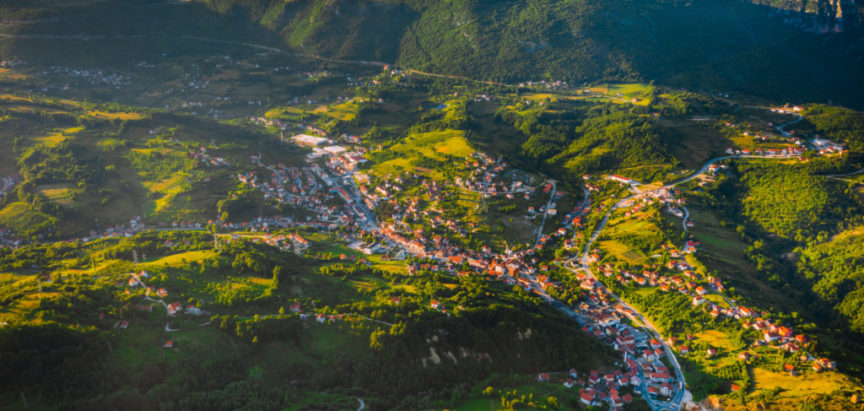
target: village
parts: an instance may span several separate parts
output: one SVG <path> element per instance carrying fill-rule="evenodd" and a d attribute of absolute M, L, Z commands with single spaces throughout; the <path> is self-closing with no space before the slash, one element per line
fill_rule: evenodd
<path fill-rule="evenodd" d="M 150 227 L 138 216 L 127 224 L 92 231 L 81 241 L 131 236 L 146 230 L 203 230 L 210 226 L 236 233 L 224 235 L 229 241 L 241 238 L 237 231 L 263 233 L 254 239 L 300 255 L 311 245 L 299 234 L 269 234 L 272 230 L 306 228 L 321 231 L 341 230 L 344 242 L 365 255 L 382 254 L 397 260 L 411 259 L 407 273 L 436 272 L 453 276 L 478 276 L 518 287 L 541 298 L 577 321 L 585 332 L 598 338 L 620 353 L 623 366 L 618 370 L 594 371 L 580 378 L 576 372 L 539 372 L 537 381 L 562 384 L 577 391 L 582 404 L 620 409 L 632 401 L 632 395 L 640 395 L 653 409 L 676 408 L 686 397 L 686 386 L 673 349 L 681 356 L 697 355 L 686 342 L 662 338 L 637 310 L 622 302 L 603 281 L 612 281 L 625 286 L 651 287 L 688 296 L 694 307 L 715 319 L 736 319 L 744 329 L 760 330 L 764 338 L 753 342 L 752 347 L 767 346 L 802 356 L 816 372 L 837 367 L 835 362 L 806 353 L 808 337 L 772 319 L 768 313 L 737 304 L 723 294 L 725 287 L 718 278 L 700 275 L 684 256 L 697 251 L 699 243 L 688 238 L 679 249 L 663 246 L 671 258 L 666 265 L 623 266 L 600 262 L 599 251 L 590 247 L 611 213 L 618 212 L 628 217 L 655 203 L 682 220 L 685 230 L 694 226 L 677 185 L 696 178 L 707 184 L 728 167 L 717 160 L 747 156 L 798 157 L 810 149 L 822 156 L 845 152 L 842 146 L 828 140 L 812 139 L 811 145 L 779 150 L 728 150 L 729 157 L 712 160 L 696 173 L 676 183 L 650 189 L 633 179 L 615 174 L 601 177 L 583 176 L 585 200 L 566 211 L 558 209 L 565 194 L 557 189 L 556 181 L 541 179 L 510 167 L 505 160 L 474 151 L 462 167 L 471 171 L 448 182 L 412 174 L 387 178 L 369 177 L 365 149 L 357 136 L 342 135 L 340 145 L 334 139 L 308 134 L 299 134 L 285 140 L 310 150 L 303 165 L 267 164 L 264 153 L 250 156 L 248 161 L 258 169 L 235 174 L 237 181 L 262 193 L 265 200 L 290 209 L 291 213 L 234 223 L 219 220 L 177 222 Z M 452 190 L 478 194 L 482 203 L 496 199 L 543 202 L 518 211 L 531 218 L 541 217 L 534 245 L 519 249 L 500 249 L 484 245 L 474 250 L 457 241 L 475 229 L 472 223 L 446 217 L 441 205 Z M 581 254 L 546 264 L 539 255 L 544 249 L 560 247 L 567 251 L 577 250 L 577 238 L 585 239 L 581 220 L 593 211 L 591 195 L 599 196 L 603 182 L 619 184 L 631 194 L 615 203 Z M 198 317 L 208 313 L 196 305 L 164 302 L 169 290 L 146 287 L 147 272 L 129 274 L 127 294 L 141 288 L 145 302 L 135 307 L 152 312 L 151 302 L 163 305 L 167 313 L 166 331 L 179 331 L 170 327 L 170 319 L 180 315 Z M 553 280 L 553 270 L 567 270 L 582 291 L 578 304 L 568 305 L 552 296 L 561 285 Z M 209 154 L 205 146 L 187 153 L 190 158 L 208 167 L 230 167 L 228 160 Z M 338 321 L 351 314 L 304 313 L 299 305 L 291 305 L 291 312 L 323 324 Z M 24 243 L 6 231 L 0 231 L 0 245 L 16 247 Z M 421 194 L 401 203 L 394 196 L 408 188 L 418 188 Z M 0 195 L 13 190 L 17 181 L 13 176 L 0 180 Z M 442 227 L 453 236 L 429 232 L 412 223 L 426 221 L 432 229 Z M 446 315 L 448 307 L 433 299 L 429 307 Z M 264 125 L 288 129 L 287 123 L 261 120 Z M 745 362 L 755 355 L 745 349 L 737 355 Z M 384 204 L 391 206 L 388 215 L 374 213 Z M 125 330 L 130 322 L 121 318 L 114 327 Z M 551 229 L 543 229 L 548 217 L 559 224 Z M 303 127 L 304 131 L 326 136 L 322 130 Z M 704 352 L 709 358 L 717 353 L 715 347 Z M 711 294 L 719 296 L 726 304 L 708 298 Z M 174 348 L 174 341 L 168 340 L 164 348 Z M 603 274 L 602 281 L 592 273 Z M 790 374 L 800 371 L 792 366 Z"/>
<path fill-rule="evenodd" d="M 561 225 L 549 234 L 540 234 L 536 246 L 519 251 L 509 250 L 499 253 L 486 245 L 474 251 L 453 243 L 447 236 L 431 235 L 410 228 L 405 222 L 408 217 L 427 217 L 461 235 L 466 234 L 456 224 L 436 217 L 427 210 L 420 210 L 416 199 L 392 215 L 392 219 L 358 230 L 356 236 L 348 239 L 351 247 L 365 254 L 386 254 L 398 259 L 411 257 L 419 262 L 409 264 L 408 273 L 437 272 L 455 276 L 478 275 L 516 285 L 539 296 L 579 321 L 585 331 L 604 341 L 621 353 L 625 368 L 609 374 L 593 373 L 587 378 L 566 378 L 560 383 L 579 389 L 580 400 L 587 405 L 607 404 L 611 409 L 619 409 L 631 400 L 630 393 L 641 395 L 654 409 L 679 404 L 684 398 L 682 374 L 671 349 L 683 356 L 694 355 L 686 342 L 660 338 L 659 334 L 633 325 L 646 323 L 640 314 L 624 303 L 589 273 L 574 269 L 574 277 L 585 293 L 577 307 L 569 307 L 548 294 L 558 286 L 547 273 L 550 267 L 538 264 L 536 252 L 558 240 L 570 250 L 583 214 L 592 209 L 587 201 L 575 207 L 561 218 Z M 680 250 L 667 249 L 672 258 L 663 269 L 648 267 L 617 268 L 607 263 L 592 268 L 611 281 L 645 287 L 657 287 L 666 292 L 677 292 L 691 298 L 694 306 L 715 318 L 734 318 L 744 327 L 762 331 L 765 338 L 753 342 L 754 347 L 769 346 L 792 353 L 802 353 L 817 372 L 834 366 L 832 361 L 803 352 L 807 337 L 767 317 L 767 313 L 736 304 L 721 294 L 725 288 L 719 278 L 701 276 L 683 257 L 697 249 L 698 241 L 687 240 Z M 368 189 L 369 178 L 352 163 L 346 164 L 343 150 L 325 150 L 330 140 L 302 135 L 293 140 L 299 144 L 314 147 L 324 146 L 325 168 L 316 165 L 290 169 L 276 169 L 269 183 L 259 183 L 246 177 L 246 182 L 259 187 L 279 201 L 290 201 L 287 192 L 278 188 L 291 181 L 295 204 L 319 207 L 325 198 L 316 197 L 330 181 L 332 186 L 359 193 L 358 197 L 331 190 L 350 209 L 343 214 L 338 214 L 339 205 L 323 210 L 320 215 L 338 215 L 340 225 L 349 225 L 370 215 L 378 204 L 405 185 L 418 182 L 434 202 L 444 189 L 439 181 L 406 181 L 401 177 Z M 453 181 L 457 187 L 481 194 L 484 198 L 521 196 L 528 200 L 539 188 L 504 178 L 510 171 L 504 162 L 476 152 L 468 179 Z M 629 215 L 654 202 L 661 204 L 669 213 L 683 218 L 684 203 L 679 191 L 670 186 L 644 191 L 639 190 L 640 182 L 612 174 L 605 179 L 628 186 L 635 194 L 616 207 L 627 208 L 623 213 Z M 541 191 L 549 197 L 549 207 L 528 211 L 545 215 L 558 215 L 554 200 L 561 197 L 546 183 Z M 708 178 L 726 169 L 726 165 L 711 162 L 691 178 Z M 296 249 L 297 242 L 289 238 L 266 239 L 275 245 L 291 242 L 291 249 Z M 583 259 L 589 263 L 599 261 L 597 252 L 586 249 Z M 708 294 L 717 294 L 727 302 L 726 308 L 707 299 Z M 585 177 L 587 191 L 599 191 L 589 175 Z M 357 203 L 367 205 L 366 212 L 349 211 Z M 551 381 L 554 373 L 539 373 L 538 380 Z M 431 307 L 445 313 L 448 308 L 434 300 Z M 703 354 L 709 357 L 717 353 L 715 348 L 710 348 Z M 749 359 L 752 354 L 743 350 L 739 356 Z M 376 241 L 361 240 L 371 234 Z M 304 200 L 307 191 L 314 200 Z"/>

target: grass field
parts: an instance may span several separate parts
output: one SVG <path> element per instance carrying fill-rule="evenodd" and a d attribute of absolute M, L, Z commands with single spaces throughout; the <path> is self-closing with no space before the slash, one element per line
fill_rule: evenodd
<path fill-rule="evenodd" d="M 124 146 L 126 143 L 126 141 L 114 138 L 105 138 L 98 141 L 95 145 L 104 151 L 109 152 L 114 151 L 119 148 Z"/>
<path fill-rule="evenodd" d="M 70 139 L 84 129 L 84 127 L 80 126 L 65 129 L 57 130 L 51 132 L 45 136 L 35 137 L 32 139 L 37 143 L 52 147 Z"/>
<path fill-rule="evenodd" d="M 11 69 L 5 68 L 0 68 L 0 81 L 15 81 L 28 79 L 26 75 L 19 73 Z"/>
<path fill-rule="evenodd" d="M 784 372 L 780 372 L 770 371 L 759 368 L 753 368 L 754 390 L 770 389 L 777 387 L 782 387 L 782 397 L 802 397 L 820 394 L 830 394 L 838 390 L 845 389 L 853 389 L 860 388 L 853 383 L 848 377 L 836 372 L 810 373 L 797 376 L 792 376 Z"/>
<path fill-rule="evenodd" d="M 157 215 L 166 211 L 174 205 L 174 202 L 178 196 L 190 188 L 187 182 L 187 176 L 183 173 L 179 173 L 158 182 L 147 182 L 143 183 L 147 189 L 158 197 L 154 202 L 152 213 Z"/>
<path fill-rule="evenodd" d="M 60 183 L 58 184 L 53 184 L 40 186 L 35 190 L 50 200 L 64 206 L 71 206 L 74 202 L 74 196 L 79 190 L 74 189 L 71 184 L 65 183 Z"/>
<path fill-rule="evenodd" d="M 398 154 L 397 158 L 373 165 L 373 175 L 382 176 L 403 172 L 412 172 L 417 171 L 413 161 L 424 158 L 433 159 L 439 161 L 447 161 L 446 155 L 465 158 L 471 155 L 474 151 L 470 144 L 465 138 L 465 132 L 461 130 L 444 130 L 409 135 L 399 143 L 387 148 L 388 152 Z M 433 170 L 429 175 L 435 178 L 443 178 L 444 174 L 438 170 Z"/>
<path fill-rule="evenodd" d="M 610 255 L 620 260 L 636 265 L 642 264 L 648 259 L 641 253 L 633 250 L 624 244 L 616 240 L 598 241 L 599 248 L 604 252 L 604 255 Z"/>
<path fill-rule="evenodd" d="M 26 232 L 29 227 L 37 226 L 51 220 L 50 216 L 30 210 L 28 205 L 23 202 L 15 202 L 7 205 L 0 211 L 0 226 L 9 228 L 17 232 Z"/>
<path fill-rule="evenodd" d="M 108 120 L 122 120 L 126 121 L 131 120 L 140 120 L 146 118 L 146 115 L 140 113 L 134 112 L 117 112 L 95 111 L 89 111 L 87 113 L 89 117 L 97 119 Z"/>
<path fill-rule="evenodd" d="M 215 256 L 218 254 L 211 250 L 202 250 L 198 251 L 192 251 L 170 255 L 153 260 L 144 262 L 139 265 L 145 268 L 151 268 L 182 267 L 186 266 L 189 262 L 196 261 L 202 261 L 217 257 Z"/>

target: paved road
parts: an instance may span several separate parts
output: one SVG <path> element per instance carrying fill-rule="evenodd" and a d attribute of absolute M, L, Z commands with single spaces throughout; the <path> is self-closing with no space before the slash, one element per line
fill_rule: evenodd
<path fill-rule="evenodd" d="M 542 220 L 537 232 L 535 246 L 538 245 L 543 234 L 543 231 L 547 217 L 549 213 L 549 209 L 552 203 L 556 193 L 556 183 L 553 181 L 551 181 L 552 186 L 549 199 L 546 204 Z"/>
<path fill-rule="evenodd" d="M 647 388 L 643 385 L 643 396 L 649 404 L 653 410 L 671 409 L 675 410 L 680 409 L 686 390 L 686 382 L 681 367 L 672 351 L 654 325 L 639 312 L 624 302 L 615 294 L 610 291 L 611 296 L 629 310 L 635 313 L 636 317 L 640 320 L 663 346 L 664 351 L 672 364 L 676 375 L 677 385 L 676 394 L 667 402 L 652 400 L 647 395 Z M 599 282 L 599 280 L 590 269 L 590 263 L 588 257 L 592 246 L 606 226 L 611 215 L 615 210 L 620 208 L 635 196 L 645 192 L 637 192 L 626 197 L 615 203 L 605 215 L 585 246 L 580 261 L 581 269 L 594 280 Z M 710 166 L 719 161 L 736 158 L 786 159 L 790 156 L 751 156 L 731 155 L 712 159 L 707 162 L 698 170 L 689 176 L 675 182 L 666 185 L 657 190 L 665 188 L 670 189 L 675 186 L 691 181 L 707 171 Z M 689 217 L 689 211 L 685 209 L 684 227 L 686 231 L 686 222 Z M 567 261 L 572 264 L 576 257 Z"/>
<path fill-rule="evenodd" d="M 647 385 L 643 377 L 642 392 L 642 397 L 646 400 L 653 410 L 661 410 L 665 409 L 676 410 L 680 409 L 686 386 L 685 378 L 677 359 L 653 324 L 644 317 L 641 313 L 630 306 L 622 300 L 618 296 L 607 289 L 610 295 L 624 307 L 633 312 L 639 321 L 646 325 L 648 329 L 654 336 L 661 343 L 666 354 L 673 366 L 674 371 L 676 375 L 677 386 L 676 393 L 673 398 L 666 402 L 653 400 L 648 396 Z M 590 238 L 584 249 L 582 256 L 580 259 L 581 269 L 594 280 L 600 282 L 591 270 L 588 256 L 592 246 L 599 236 L 606 225 L 613 211 L 621 207 L 637 194 L 632 194 L 615 203 L 606 214 L 600 224 Z M 570 260 L 571 264 L 575 257 Z M 703 169 L 708 169 L 706 165 Z"/>
<path fill-rule="evenodd" d="M 684 216 L 682 220 L 682 227 L 685 232 L 689 232 L 688 228 L 687 227 L 687 222 L 689 218 L 690 214 L 689 211 L 686 206 L 681 206 L 684 212 Z"/>

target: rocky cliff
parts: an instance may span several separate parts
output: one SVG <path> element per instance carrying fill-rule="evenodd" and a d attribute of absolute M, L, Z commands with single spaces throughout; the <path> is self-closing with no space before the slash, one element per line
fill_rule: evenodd
<path fill-rule="evenodd" d="M 770 7 L 775 9 L 777 15 L 787 23 L 792 24 L 809 31 L 824 33 L 864 29 L 864 1 L 860 0 L 744 0 L 754 4 Z"/>

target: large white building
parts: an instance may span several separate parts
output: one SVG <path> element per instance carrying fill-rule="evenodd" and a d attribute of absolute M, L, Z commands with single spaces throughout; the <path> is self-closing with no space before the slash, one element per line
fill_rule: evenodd
<path fill-rule="evenodd" d="M 320 146 L 330 142 L 330 140 L 326 138 L 308 135 L 306 134 L 300 134 L 291 138 L 295 143 L 299 145 L 310 146 Z"/>

